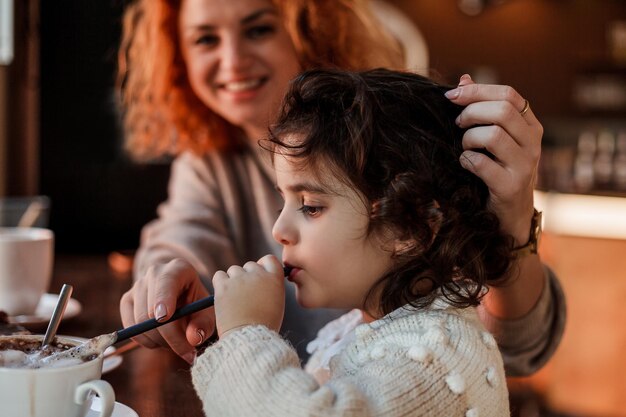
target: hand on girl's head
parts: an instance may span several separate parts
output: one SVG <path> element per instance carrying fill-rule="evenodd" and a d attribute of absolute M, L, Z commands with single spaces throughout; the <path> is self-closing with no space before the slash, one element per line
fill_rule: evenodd
<path fill-rule="evenodd" d="M 284 313 L 284 300 L 285 286 L 282 265 L 274 255 L 267 255 L 256 262 L 249 261 L 243 266 L 232 266 L 226 271 L 217 271 L 212 279 L 215 292 L 215 307 L 216 323 L 219 336 L 223 337 L 227 332 L 243 326 L 259 324 L 276 331 L 280 329 Z"/>
<path fill-rule="evenodd" d="M 468 129 L 463 136 L 463 146 L 465 150 L 460 159 L 462 166 L 482 179 L 489 188 L 490 198 L 490 207 L 500 220 L 502 229 L 516 239 L 517 245 L 524 244 L 527 240 L 533 209 L 533 191 L 538 163 L 540 158 L 543 127 L 529 108 L 521 114 L 528 101 L 510 86 L 477 84 L 467 75 L 463 75 L 459 81 L 459 87 L 445 94 L 455 103 L 466 107 L 457 118 L 457 123 L 460 127 Z M 483 149 L 489 152 L 476 152 Z"/>

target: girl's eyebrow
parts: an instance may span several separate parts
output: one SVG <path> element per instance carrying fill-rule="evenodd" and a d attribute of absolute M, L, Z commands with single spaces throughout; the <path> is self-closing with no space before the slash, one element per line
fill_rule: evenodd
<path fill-rule="evenodd" d="M 287 191 L 295 193 L 300 192 L 306 192 L 323 195 L 328 195 L 329 191 L 318 184 L 308 182 L 299 183 L 291 184 L 286 187 Z M 275 188 L 282 196 L 283 192 L 279 186 L 275 184 Z"/>

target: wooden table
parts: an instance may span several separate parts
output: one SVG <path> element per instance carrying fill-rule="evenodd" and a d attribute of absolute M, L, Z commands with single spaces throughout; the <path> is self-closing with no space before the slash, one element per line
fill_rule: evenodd
<path fill-rule="evenodd" d="M 200 401 L 196 395 L 191 382 L 189 365 L 169 350 L 138 348 L 123 355 L 123 362 L 119 367 L 104 375 L 103 379 L 111 383 L 116 395 L 116 400 L 132 408 L 142 417 L 168 417 L 183 416 L 188 417 L 203 416 Z M 106 255 L 57 255 L 50 292 L 58 293 L 64 282 L 74 286 L 73 297 L 81 303 L 83 309 L 80 315 L 61 323 L 58 333 L 88 338 L 122 328 L 119 310 L 119 301 L 123 293 L 131 287 L 131 274 L 116 274 L 109 268 Z"/>

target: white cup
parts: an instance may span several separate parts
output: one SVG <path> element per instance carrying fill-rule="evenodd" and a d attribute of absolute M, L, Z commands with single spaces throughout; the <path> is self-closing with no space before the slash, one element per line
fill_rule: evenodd
<path fill-rule="evenodd" d="M 0 231 L 0 309 L 11 315 L 30 314 L 34 313 L 41 297 L 49 289 L 53 266 L 54 238 L 53 232 L 49 229 L 21 227 L 2 227 Z"/>
<path fill-rule="evenodd" d="M 111 417 L 115 404 L 115 394 L 109 383 L 100 379 L 102 370 L 103 357 L 101 353 L 97 358 L 79 364 L 53 368 L 25 369 L 0 367 L 0 416 L 5 417 L 85 417 L 90 410 L 94 392 L 101 398 L 101 409 L 99 417 Z M 43 335 L 20 335 L 18 336 L 0 336 L 0 343 L 5 339 L 22 339 L 41 342 Z M 57 337 L 64 344 L 75 345 L 80 343 L 69 338 Z"/>

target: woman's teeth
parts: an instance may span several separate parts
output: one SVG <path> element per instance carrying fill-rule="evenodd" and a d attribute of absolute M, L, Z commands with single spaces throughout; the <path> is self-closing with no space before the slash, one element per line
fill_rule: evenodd
<path fill-rule="evenodd" d="M 237 81 L 231 82 L 224 84 L 224 88 L 228 91 L 235 92 L 239 92 L 251 89 L 258 87 L 261 83 L 263 79 L 257 79 L 242 81 Z"/>

